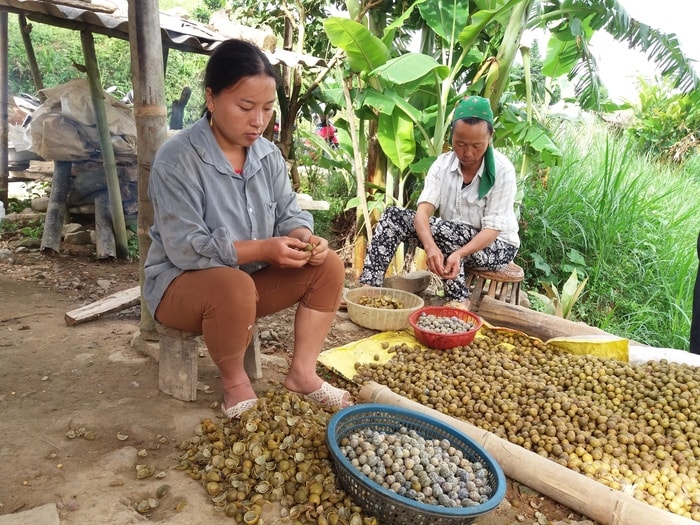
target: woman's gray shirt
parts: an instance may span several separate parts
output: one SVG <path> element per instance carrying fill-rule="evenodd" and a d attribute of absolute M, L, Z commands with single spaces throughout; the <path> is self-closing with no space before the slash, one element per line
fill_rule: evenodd
<path fill-rule="evenodd" d="M 148 193 L 154 209 L 154 223 L 149 232 L 152 241 L 145 264 L 144 298 L 152 314 L 154 314 L 168 285 L 184 271 L 226 266 L 238 267 L 238 255 L 233 245 L 235 241 L 265 239 L 274 236 L 283 236 L 298 228 L 306 228 L 313 231 L 313 218 L 310 213 L 300 209 L 289 180 L 285 161 L 277 147 L 265 138 L 259 138 L 249 147 L 242 174 L 235 173 L 216 141 L 206 118 L 202 118 L 164 143 L 159 150 L 152 165 Z M 267 265 L 262 262 L 241 265 L 241 269 L 251 274 Z"/>

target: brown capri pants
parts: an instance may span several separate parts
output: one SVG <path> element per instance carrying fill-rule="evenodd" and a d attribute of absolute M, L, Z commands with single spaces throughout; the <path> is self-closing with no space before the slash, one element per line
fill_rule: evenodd
<path fill-rule="evenodd" d="M 310 309 L 325 312 L 337 311 L 344 280 L 344 265 L 336 253 L 330 251 L 323 264 L 317 266 L 307 265 L 301 268 L 287 268 L 267 267 L 250 275 L 238 268 L 222 267 L 184 272 L 169 285 L 155 313 L 156 320 L 164 325 L 181 330 L 202 333 L 213 361 L 218 364 L 235 356 L 242 358 L 252 337 L 255 320 L 299 303 Z"/>

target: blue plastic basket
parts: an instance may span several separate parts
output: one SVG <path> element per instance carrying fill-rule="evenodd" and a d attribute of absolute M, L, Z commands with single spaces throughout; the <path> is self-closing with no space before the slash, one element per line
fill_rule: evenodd
<path fill-rule="evenodd" d="M 336 473 L 344 489 L 365 512 L 377 518 L 380 523 L 388 525 L 465 525 L 494 510 L 506 495 L 506 481 L 502 469 L 486 451 L 466 435 L 440 421 L 406 409 L 384 404 L 360 404 L 338 411 L 330 420 L 327 431 L 327 441 L 336 469 Z M 361 473 L 341 452 L 339 444 L 344 437 L 367 428 L 388 433 L 396 433 L 402 427 L 413 430 L 426 439 L 446 439 L 471 462 L 482 462 L 488 473 L 488 481 L 494 488 L 494 493 L 487 502 L 471 507 L 454 508 L 425 504 L 402 496 L 380 485 Z"/>

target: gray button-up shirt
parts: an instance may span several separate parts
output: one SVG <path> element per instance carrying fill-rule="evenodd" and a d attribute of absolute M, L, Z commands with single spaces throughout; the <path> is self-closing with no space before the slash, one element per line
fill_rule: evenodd
<path fill-rule="evenodd" d="M 152 242 L 145 264 L 144 298 L 153 314 L 168 286 L 183 271 L 225 266 L 238 267 L 237 253 L 233 245 L 233 241 L 265 239 L 274 236 L 283 236 L 298 228 L 303 227 L 313 231 L 313 218 L 310 213 L 300 209 L 290 183 L 285 161 L 277 147 L 266 139 L 259 138 L 249 147 L 242 174 L 236 174 L 217 143 L 205 117 L 166 141 L 158 151 L 150 172 L 149 196 L 154 208 L 154 223 L 149 232 Z M 265 263 L 249 263 L 239 268 L 249 273 L 259 270 Z"/>
<path fill-rule="evenodd" d="M 499 239 L 516 247 L 520 247 L 519 228 L 514 209 L 514 200 L 517 188 L 515 170 L 508 158 L 494 149 L 495 171 L 495 183 L 482 200 L 478 199 L 478 188 L 484 167 L 483 162 L 471 184 L 465 188 L 462 187 L 463 178 L 457 156 L 451 151 L 440 155 L 431 166 L 426 177 L 423 190 L 418 199 L 418 203 L 427 202 L 434 206 L 442 219 L 452 221 L 465 223 L 479 230 L 487 228 L 499 231 Z"/>

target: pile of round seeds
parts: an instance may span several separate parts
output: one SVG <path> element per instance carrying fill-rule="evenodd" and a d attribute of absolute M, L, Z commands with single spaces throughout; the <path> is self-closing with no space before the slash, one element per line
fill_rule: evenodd
<path fill-rule="evenodd" d="M 207 418 L 197 427 L 194 436 L 179 446 L 182 452 L 177 468 L 202 484 L 214 506 L 236 523 L 254 524 L 282 522 L 296 525 L 339 524 L 376 525 L 376 519 L 366 514 L 345 492 L 337 482 L 325 435 L 331 415 L 297 394 L 286 391 L 269 391 L 254 407 L 244 413 L 238 421 L 216 421 Z"/>
<path fill-rule="evenodd" d="M 617 490 L 623 490 L 654 506 L 700 522 L 700 368 L 664 360 L 634 365 L 611 359 L 569 354 L 522 334 L 501 330 L 483 329 L 483 335 L 469 345 L 436 351 L 405 344 L 392 346 L 393 358 L 387 364 L 370 363 L 356 368 L 355 383 L 373 381 L 387 386 L 399 394 L 488 431 Z"/>
<path fill-rule="evenodd" d="M 446 334 L 456 334 L 466 332 L 474 328 L 474 324 L 464 320 L 456 316 L 437 316 L 433 314 L 429 314 L 422 312 L 416 321 L 416 326 L 423 330 L 431 332 Z"/>
<path fill-rule="evenodd" d="M 472 463 L 446 439 L 425 439 L 415 431 L 403 427 L 393 434 L 368 428 L 350 434 L 342 439 L 340 445 L 341 451 L 359 471 L 380 485 L 404 497 L 426 504 L 448 507 L 471 507 L 487 501 L 494 491 L 494 487 L 490 483 L 487 469 L 479 462 Z"/>

